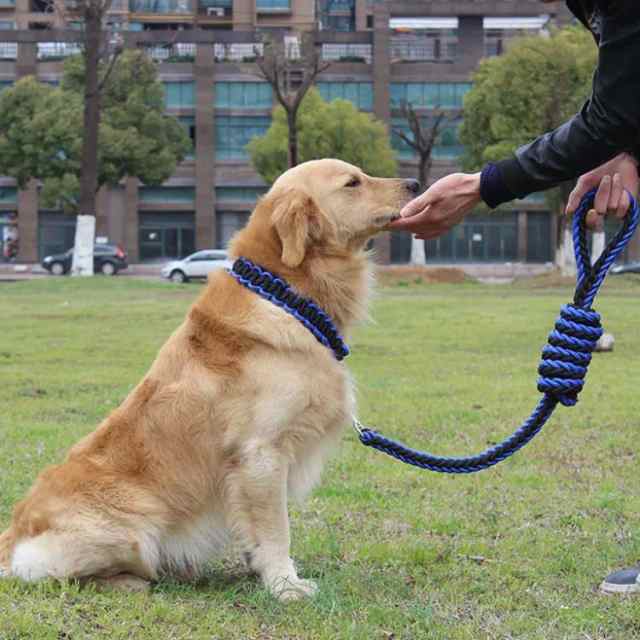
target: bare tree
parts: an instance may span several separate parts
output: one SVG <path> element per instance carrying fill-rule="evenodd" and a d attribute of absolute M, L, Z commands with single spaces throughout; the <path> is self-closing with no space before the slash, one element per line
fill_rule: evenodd
<path fill-rule="evenodd" d="M 406 120 L 409 126 L 410 135 L 400 128 L 393 128 L 393 132 L 415 151 L 418 157 L 418 180 L 420 184 L 421 191 L 426 189 L 433 162 L 433 150 L 439 136 L 450 117 L 443 111 L 438 109 L 430 119 L 421 119 L 411 103 L 403 102 L 400 110 L 401 114 Z M 426 261 L 424 242 L 412 236 L 411 253 L 410 261 L 414 264 L 424 265 Z"/>
<path fill-rule="evenodd" d="M 95 231 L 96 200 L 98 189 L 98 135 L 100 123 L 101 98 L 117 59 L 122 51 L 122 43 L 119 37 L 111 38 L 106 23 L 107 17 L 112 5 L 112 0 L 51 0 L 55 13 L 66 23 L 70 18 L 80 23 L 82 36 L 81 51 L 84 60 L 85 78 L 83 127 L 78 215 L 72 273 L 76 275 L 93 275 L 93 246 Z M 101 77 L 100 69 L 102 62 L 106 65 Z"/>
<path fill-rule="evenodd" d="M 271 85 L 277 100 L 286 112 L 288 128 L 288 167 L 296 166 L 299 162 L 297 120 L 298 111 L 306 94 L 318 76 L 330 67 L 331 63 L 322 61 L 320 53 L 315 45 L 312 33 L 294 37 L 287 37 L 283 40 L 272 39 L 264 43 L 264 54 L 257 57 L 256 63 L 259 70 L 259 75 Z"/>
<path fill-rule="evenodd" d="M 422 190 L 426 189 L 433 161 L 432 154 L 439 135 L 449 120 L 445 111 L 437 110 L 429 120 L 421 119 L 410 102 L 402 102 L 400 110 L 401 114 L 407 121 L 411 135 L 407 135 L 401 128 L 394 128 L 393 132 L 415 151 L 418 157 L 418 180 Z"/>

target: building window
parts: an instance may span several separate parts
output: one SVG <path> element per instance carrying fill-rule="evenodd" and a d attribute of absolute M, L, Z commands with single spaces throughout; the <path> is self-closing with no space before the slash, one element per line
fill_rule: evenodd
<path fill-rule="evenodd" d="M 359 109 L 365 111 L 373 111 L 373 85 L 369 82 L 318 82 L 317 87 L 324 100 L 329 101 L 337 99 L 342 99 L 350 101 Z"/>
<path fill-rule="evenodd" d="M 290 11 L 290 0 L 256 0 L 256 8 L 258 12 L 285 12 Z"/>
<path fill-rule="evenodd" d="M 425 241 L 425 250 L 427 262 L 506 262 L 516 260 L 518 255 L 517 238 L 517 215 L 514 211 L 506 214 L 495 213 L 488 216 L 472 215 L 467 217 L 463 222 L 446 234 L 435 239 Z"/>
<path fill-rule="evenodd" d="M 248 160 L 246 146 L 254 137 L 264 135 L 269 127 L 271 120 L 270 116 L 215 116 L 215 144 L 216 158 L 220 160 Z"/>
<path fill-rule="evenodd" d="M 390 51 L 392 62 L 410 61 L 451 62 L 457 58 L 458 38 L 458 18 L 390 18 L 390 26 L 392 33 Z"/>
<path fill-rule="evenodd" d="M 193 108 L 195 103 L 194 96 L 194 82 L 164 82 L 165 96 L 165 106 L 169 109 L 176 109 Z"/>
<path fill-rule="evenodd" d="M 17 187 L 0 186 L 0 205 L 2 206 L 15 205 L 17 202 Z"/>
<path fill-rule="evenodd" d="M 195 155 L 196 143 L 196 133 L 195 116 L 179 116 L 177 119 L 183 127 L 188 135 L 191 141 L 191 147 L 190 151 L 186 154 L 185 158 L 189 160 L 193 159 Z"/>
<path fill-rule="evenodd" d="M 409 103 L 416 109 L 424 108 L 431 109 L 437 108 L 450 109 L 462 109 L 464 95 L 473 87 L 471 82 L 460 82 L 458 83 L 390 83 L 390 97 L 391 107 L 397 109 L 401 107 L 403 103 Z"/>
<path fill-rule="evenodd" d="M 461 121 L 459 118 L 451 122 L 446 124 L 441 131 L 432 152 L 432 158 L 446 160 L 458 158 L 464 151 L 464 147 L 460 143 L 458 139 L 458 131 Z M 405 160 L 409 160 L 416 157 L 415 150 L 393 131 L 392 132 L 392 147 L 396 150 L 398 157 Z M 408 123 L 405 118 L 392 118 L 392 130 L 399 129 L 406 135 L 410 137 L 412 136 Z M 422 118 L 423 123 L 428 127 L 430 118 Z"/>
<path fill-rule="evenodd" d="M 215 82 L 215 107 L 221 109 L 266 109 L 271 110 L 273 102 L 271 86 L 265 82 Z"/>
<path fill-rule="evenodd" d="M 180 15 L 193 13 L 193 4 L 192 0 L 131 0 L 130 4 L 131 12 L 136 13 L 147 14 L 151 13 L 156 14 L 169 14 Z"/>
<path fill-rule="evenodd" d="M 266 193 L 268 187 L 216 187 L 215 192 L 217 200 L 228 201 L 233 201 L 255 203 L 260 197 Z"/>
<path fill-rule="evenodd" d="M 229 242 L 236 232 L 244 228 L 248 220 L 250 212 L 238 212 L 218 211 L 216 215 L 216 248 L 225 250 Z"/>
<path fill-rule="evenodd" d="M 185 213 L 163 212 L 154 213 L 140 212 L 139 217 L 139 251 L 140 259 L 144 261 L 153 260 L 164 260 L 170 258 L 184 258 L 195 251 L 195 222 L 193 213 Z"/>
<path fill-rule="evenodd" d="M 500 55 L 504 52 L 509 41 L 516 37 L 531 35 L 535 35 L 543 32 L 549 19 L 548 15 L 533 17 L 508 17 L 484 18 L 483 22 L 484 34 L 484 46 L 485 56 L 490 57 Z"/>
<path fill-rule="evenodd" d="M 195 199 L 195 188 L 187 186 L 161 187 L 152 187 L 142 186 L 139 191 L 139 198 L 140 202 L 149 203 L 193 203 Z"/>
<path fill-rule="evenodd" d="M 527 239 L 526 258 L 527 262 L 550 262 L 552 258 L 551 227 L 551 214 L 547 211 L 538 212 L 531 211 L 527 213 Z"/>
<path fill-rule="evenodd" d="M 355 0 L 319 0 L 317 7 L 318 9 L 318 16 L 321 30 L 326 30 L 346 32 L 355 31 Z"/>

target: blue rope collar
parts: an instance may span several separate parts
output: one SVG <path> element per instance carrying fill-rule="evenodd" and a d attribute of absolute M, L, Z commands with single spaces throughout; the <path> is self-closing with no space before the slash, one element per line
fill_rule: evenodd
<path fill-rule="evenodd" d="M 619 231 L 593 266 L 587 241 L 586 216 L 595 198 L 595 189 L 584 197 L 573 219 L 573 239 L 577 268 L 577 283 L 573 303 L 564 306 L 543 350 L 539 369 L 538 390 L 544 394 L 530 417 L 507 439 L 477 455 L 466 457 L 445 457 L 415 450 L 364 426 L 354 417 L 353 424 L 363 445 L 372 447 L 408 464 L 433 471 L 448 473 L 471 473 L 486 469 L 508 458 L 529 442 L 543 427 L 559 403 L 566 406 L 574 406 L 582 389 L 593 351 L 602 333 L 599 314 L 591 309 L 591 305 L 611 266 L 627 245 L 637 228 L 640 217 L 638 204 L 631 195 L 631 209 Z"/>
<path fill-rule="evenodd" d="M 246 258 L 240 257 L 234 263 L 229 273 L 242 285 L 286 311 L 303 324 L 314 336 L 319 342 L 331 350 L 339 362 L 349 354 L 349 349 L 329 315 L 318 305 L 312 300 L 297 294 L 289 284 L 283 279 L 264 268 L 257 265 Z"/>

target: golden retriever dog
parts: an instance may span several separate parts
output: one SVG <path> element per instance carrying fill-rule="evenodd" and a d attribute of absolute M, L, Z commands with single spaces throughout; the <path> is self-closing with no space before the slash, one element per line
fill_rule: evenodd
<path fill-rule="evenodd" d="M 115 411 L 71 449 L 63 463 L 43 470 L 26 497 L 15 508 L 10 526 L 0 537 L 0 572 L 30 581 L 46 578 L 88 580 L 100 587 L 141 590 L 163 574 L 191 580 L 229 538 L 239 545 L 250 568 L 259 574 L 266 588 L 282 601 L 315 593 L 315 583 L 299 578 L 291 558 L 287 501 L 304 496 L 317 482 L 325 459 L 355 411 L 348 369 L 291 314 L 243 286 L 226 271 L 215 272 L 183 322 L 163 346 L 145 377 Z M 307 162 L 284 173 L 258 203 L 246 227 L 233 239 L 230 254 L 244 257 L 286 279 L 299 294 L 311 298 L 329 314 L 343 335 L 365 314 L 370 271 L 365 244 L 388 224 L 417 192 L 416 181 L 371 178 L 353 165 L 330 159 Z"/>

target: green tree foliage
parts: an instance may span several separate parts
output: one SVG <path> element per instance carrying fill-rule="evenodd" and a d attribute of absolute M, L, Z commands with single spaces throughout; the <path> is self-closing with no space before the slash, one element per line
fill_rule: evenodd
<path fill-rule="evenodd" d="M 474 85 L 464 99 L 464 120 L 459 137 L 467 150 L 463 163 L 467 170 L 476 170 L 488 161 L 495 161 L 509 156 L 520 146 L 559 126 L 578 111 L 590 92 L 593 71 L 596 65 L 597 49 L 590 34 L 584 28 L 570 27 L 565 29 L 553 31 L 548 38 L 534 36 L 515 39 L 504 55 L 483 60 L 474 76 Z"/>
<path fill-rule="evenodd" d="M 32 177 L 42 181 L 41 199 L 45 206 L 61 206 L 67 211 L 76 212 L 78 203 L 83 120 L 84 60 L 80 55 L 66 59 L 61 86 L 54 87 L 38 82 L 34 77 L 26 77 L 0 94 L 0 174 L 14 177 L 22 189 Z M 177 119 L 164 114 L 163 86 L 157 79 L 156 66 L 140 51 L 127 51 L 118 58 L 109 76 L 102 98 L 102 114 L 99 132 L 98 161 L 98 187 L 116 184 L 126 176 L 135 176 L 147 184 L 160 184 L 172 175 L 178 162 L 190 151 L 191 142 Z"/>
<path fill-rule="evenodd" d="M 304 98 L 298 116 L 299 158 L 300 162 L 329 157 L 337 158 L 361 167 L 367 173 L 378 176 L 394 176 L 396 172 L 396 161 L 385 126 L 370 115 L 359 111 L 349 101 L 337 100 L 330 103 L 325 102 L 316 89 L 311 89 Z M 248 146 L 253 165 L 266 182 L 270 184 L 288 168 L 288 134 L 286 113 L 282 107 L 277 107 L 274 111 L 272 124 L 264 136 L 254 138 Z"/>

